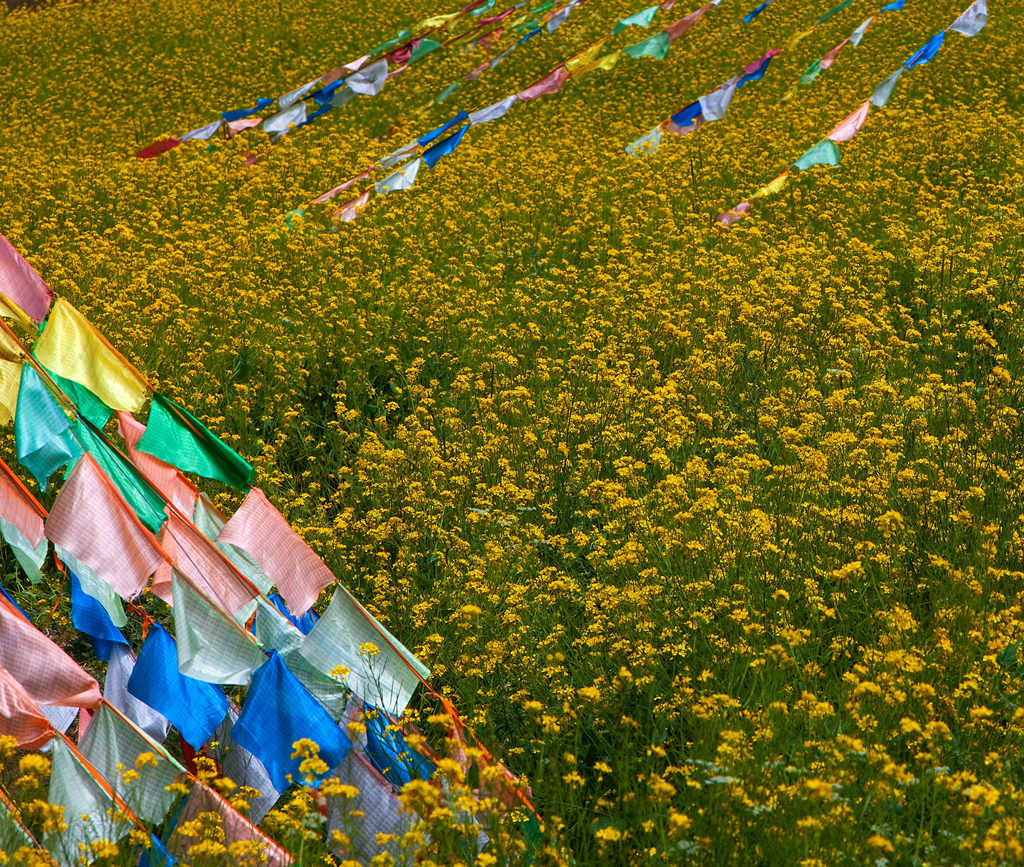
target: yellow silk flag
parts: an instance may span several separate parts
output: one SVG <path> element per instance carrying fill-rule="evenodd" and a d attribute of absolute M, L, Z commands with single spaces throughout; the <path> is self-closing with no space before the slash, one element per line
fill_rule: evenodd
<path fill-rule="evenodd" d="M 416 26 L 415 31 L 419 33 L 429 29 L 435 29 L 449 23 L 453 19 L 459 17 L 460 13 L 456 13 L 442 14 L 431 17 L 422 21 Z"/>
<path fill-rule="evenodd" d="M 595 43 L 566 62 L 565 66 L 570 74 L 574 74 L 579 70 L 588 67 L 595 59 L 597 55 L 607 40 L 607 36 Z"/>
<path fill-rule="evenodd" d="M 35 355 L 40 362 L 52 371 L 89 389 L 111 409 L 129 412 L 139 412 L 147 398 L 148 390 L 142 375 L 112 347 L 95 327 L 64 298 L 58 298 L 52 309 L 42 334 L 35 344 Z"/>
<path fill-rule="evenodd" d="M 20 386 L 22 364 L 0 359 L 0 426 L 5 426 L 12 421 L 15 414 Z"/>
<path fill-rule="evenodd" d="M 752 200 L 774 194 L 782 190 L 788 182 L 789 176 L 789 170 L 781 174 L 769 183 L 758 190 L 750 198 Z"/>
<path fill-rule="evenodd" d="M 621 56 L 621 50 L 617 50 L 605 55 L 596 61 L 575 71 L 575 75 L 585 75 L 597 69 L 604 71 L 609 71 L 615 67 Z"/>

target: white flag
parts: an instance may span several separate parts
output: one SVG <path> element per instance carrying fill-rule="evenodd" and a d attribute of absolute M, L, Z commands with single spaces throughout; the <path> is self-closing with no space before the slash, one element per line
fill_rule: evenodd
<path fill-rule="evenodd" d="M 867 19 L 850 35 L 849 40 L 855 47 L 858 46 L 864 34 L 869 26 L 872 22 L 875 16 L 873 15 Z"/>
<path fill-rule="evenodd" d="M 905 69 L 901 66 L 898 70 L 885 79 L 875 90 L 870 98 L 871 104 L 879 108 L 884 107 L 889 99 L 897 81 Z"/>
<path fill-rule="evenodd" d="M 181 137 L 181 141 L 185 141 L 193 139 L 206 140 L 212 137 L 220 128 L 224 122 L 223 119 L 219 119 L 206 125 L 186 133 Z"/>
<path fill-rule="evenodd" d="M 136 659 L 130 649 L 120 644 L 114 644 L 108 664 L 104 687 L 105 698 L 109 703 L 120 711 L 155 741 L 161 744 L 166 739 L 169 727 L 169 723 L 167 719 L 131 694 L 127 690 L 127 685 L 135 666 Z"/>
<path fill-rule="evenodd" d="M 306 94 L 318 84 L 319 79 L 315 79 L 302 85 L 302 86 L 279 97 L 278 102 L 279 111 L 283 111 L 292 106 L 304 98 Z"/>
<path fill-rule="evenodd" d="M 978 0 L 960 15 L 948 29 L 969 37 L 976 35 L 984 27 L 988 20 L 987 11 L 987 0 Z"/>
<path fill-rule="evenodd" d="M 648 153 L 657 149 L 661 142 L 663 133 L 660 125 L 659 125 L 630 144 L 625 149 L 628 154 L 635 156 Z"/>
<path fill-rule="evenodd" d="M 410 189 L 414 184 L 422 159 L 417 158 L 386 178 L 376 183 L 375 188 L 377 194 L 382 195 L 393 191 Z"/>
<path fill-rule="evenodd" d="M 266 119 L 263 124 L 264 131 L 271 134 L 287 132 L 293 126 L 302 123 L 306 120 L 306 105 L 303 101 Z"/>
<path fill-rule="evenodd" d="M 370 96 L 374 96 L 380 93 L 386 81 L 388 73 L 388 65 L 386 59 L 380 59 L 350 76 L 346 80 L 346 85 L 356 93 Z"/>
<path fill-rule="evenodd" d="M 734 93 L 738 82 L 734 81 L 706 95 L 700 97 L 698 101 L 705 121 L 710 122 L 722 119 L 725 115 Z"/>
<path fill-rule="evenodd" d="M 501 117 L 505 114 L 518 98 L 518 94 L 514 94 L 498 102 L 475 112 L 469 113 L 469 121 L 471 125 L 475 125 L 487 122 Z"/>

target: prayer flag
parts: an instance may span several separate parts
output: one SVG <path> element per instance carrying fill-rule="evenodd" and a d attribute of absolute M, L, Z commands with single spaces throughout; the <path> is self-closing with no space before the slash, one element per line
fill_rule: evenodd
<path fill-rule="evenodd" d="M 616 35 L 628 27 L 632 26 L 647 27 L 651 25 L 659 8 L 656 4 L 640 11 L 620 20 L 613 29 L 612 36 Z"/>
<path fill-rule="evenodd" d="M 78 577 L 70 570 L 72 622 L 75 628 L 89 636 L 96 657 L 103 661 L 109 660 L 113 644 L 122 644 L 127 646 L 127 642 L 99 601 L 84 591 Z"/>
<path fill-rule="evenodd" d="M 875 16 L 873 15 L 867 19 L 850 35 L 849 40 L 855 47 L 859 45 L 864 34 L 873 21 Z"/>
<path fill-rule="evenodd" d="M 471 125 L 467 124 L 455 133 L 439 142 L 431 147 L 422 154 L 422 158 L 427 167 L 432 169 L 441 158 L 451 153 L 456 149 L 462 138 Z"/>
<path fill-rule="evenodd" d="M 987 9 L 987 0 L 977 0 L 959 16 L 948 29 L 968 37 L 974 36 L 984 27 L 988 20 Z"/>
<path fill-rule="evenodd" d="M 32 584 L 40 584 L 43 578 L 41 571 L 48 549 L 48 543 L 45 537 L 37 544 L 33 546 L 17 527 L 0 517 L 0 534 L 6 542 L 10 545 L 15 558 L 21 566 Z"/>
<path fill-rule="evenodd" d="M 291 612 L 288 608 L 282 597 L 277 593 L 271 593 L 268 598 L 277 610 L 290 622 L 300 630 L 302 634 L 308 634 L 312 629 L 319 618 L 315 611 L 311 610 L 298 617 Z"/>
<path fill-rule="evenodd" d="M 565 66 L 570 75 L 574 74 L 591 66 L 602 48 L 607 41 L 607 37 L 599 40 L 566 62 Z"/>
<path fill-rule="evenodd" d="M 0 359 L 0 426 L 5 426 L 15 418 L 22 368 L 22 363 Z"/>
<path fill-rule="evenodd" d="M 834 62 L 839 53 L 849 40 L 849 38 L 843 40 L 826 54 L 821 60 L 819 66 L 820 70 L 827 70 Z"/>
<path fill-rule="evenodd" d="M 0 733 L 15 737 L 18 748 L 26 750 L 37 750 L 48 744 L 53 735 L 53 727 L 39 706 L 9 672 L 0 667 Z"/>
<path fill-rule="evenodd" d="M 341 184 L 322 194 L 313 200 L 313 203 L 324 203 L 334 198 L 341 192 L 347 189 L 360 180 L 366 179 L 370 177 L 371 171 L 367 170 L 345 181 Z"/>
<path fill-rule="evenodd" d="M 18 460 L 36 479 L 41 490 L 46 490 L 48 478 L 60 467 L 73 463 L 82 452 L 82 448 L 73 435 L 68 417 L 60 407 L 35 370 L 26 363 L 22 369 L 15 419 L 15 432 Z"/>
<path fill-rule="evenodd" d="M 300 102 L 267 118 L 263 123 L 264 131 L 270 134 L 285 134 L 293 127 L 303 124 L 307 117 L 306 102 Z"/>
<path fill-rule="evenodd" d="M 744 218 L 750 213 L 750 203 L 747 201 L 742 201 L 733 208 L 719 215 L 715 220 L 715 224 L 720 224 L 726 227 L 730 227 Z"/>
<path fill-rule="evenodd" d="M 465 112 L 459 111 L 456 116 L 445 122 L 445 123 L 417 139 L 417 143 L 422 146 L 426 146 L 452 127 L 466 120 L 468 116 Z"/>
<path fill-rule="evenodd" d="M 641 42 L 629 46 L 623 49 L 627 55 L 635 59 L 646 56 L 661 60 L 667 55 L 671 42 L 668 34 L 663 31 Z"/>
<path fill-rule="evenodd" d="M 89 421 L 97 428 L 102 429 L 106 424 L 112 413 L 111 409 L 86 387 L 72 380 L 66 378 L 53 371 L 47 370 L 49 376 L 76 407 L 79 414 Z"/>
<path fill-rule="evenodd" d="M 903 72 L 905 68 L 901 67 L 885 79 L 875 90 L 869 100 L 874 107 L 882 108 L 887 104 L 896 83 Z"/>
<path fill-rule="evenodd" d="M 44 540 L 43 519 L 38 508 L 20 482 L 5 462 L 0 461 L 0 518 L 17 529 L 30 546 L 35 546 Z"/>
<path fill-rule="evenodd" d="M 397 149 L 380 160 L 378 164 L 380 168 L 388 168 L 393 165 L 404 160 L 410 155 L 417 150 L 420 145 L 419 140 L 416 140 Z"/>
<path fill-rule="evenodd" d="M 794 163 L 794 167 L 803 171 L 817 165 L 837 165 L 840 161 L 840 152 L 838 146 L 832 141 L 825 139 L 809 149 Z"/>
<path fill-rule="evenodd" d="M 821 71 L 821 63 L 820 59 L 815 59 L 810 65 L 806 71 L 802 75 L 800 79 L 800 83 L 812 83 L 817 78 Z"/>
<path fill-rule="evenodd" d="M 227 126 L 228 130 L 228 138 L 230 139 L 244 131 L 258 126 L 263 123 L 263 119 L 258 117 L 251 117 L 229 122 Z"/>
<path fill-rule="evenodd" d="M 278 106 L 279 112 L 283 112 L 287 109 L 295 105 L 304 98 L 315 87 L 320 83 L 320 79 L 314 79 L 283 95 L 278 98 Z"/>
<path fill-rule="evenodd" d="M 226 696 L 217 686 L 185 676 L 179 672 L 175 640 L 157 623 L 153 622 L 127 685 L 128 692 L 164 716 L 178 729 L 185 741 L 198 750 L 209 738 L 227 713 L 228 703 Z"/>
<path fill-rule="evenodd" d="M 279 654 L 275 650 L 270 657 L 254 674 L 240 715 L 232 730 L 232 739 L 260 759 L 277 791 L 284 791 L 290 784 L 302 782 L 300 770 L 301 757 L 293 757 L 293 743 L 304 738 L 314 741 L 320 748 L 320 756 L 329 768 L 341 763 L 352 744 L 342 730 L 286 667 Z"/>
<path fill-rule="evenodd" d="M 337 209 L 332 215 L 334 219 L 344 222 L 350 222 L 355 220 L 359 214 L 367 205 L 370 199 L 371 189 L 368 188 L 361 194 Z"/>
<path fill-rule="evenodd" d="M 750 81 L 760 80 L 763 77 L 769 66 L 773 57 L 781 51 L 778 49 L 772 49 L 765 53 L 760 59 L 749 64 L 744 69 L 744 74 L 739 79 L 736 86 L 740 88 Z"/>
<path fill-rule="evenodd" d="M 439 94 L 434 99 L 434 103 L 438 104 L 446 100 L 459 86 L 460 82 L 456 81 Z"/>
<path fill-rule="evenodd" d="M 273 104 L 274 100 L 270 98 L 258 98 L 255 106 L 247 108 L 222 112 L 221 117 L 230 124 L 248 118 L 252 115 L 261 110 L 269 107 Z"/>
<path fill-rule="evenodd" d="M 60 546 L 55 546 L 55 553 L 59 560 L 64 563 L 67 568 L 76 575 L 83 591 L 91 597 L 100 605 L 115 627 L 122 628 L 128 623 L 120 598 L 107 582 L 100 577 L 89 567 Z"/>
<path fill-rule="evenodd" d="M 414 184 L 420 167 L 423 162 L 418 158 L 411 161 L 397 171 L 375 184 L 376 195 L 383 195 L 391 192 L 411 189 Z"/>
<path fill-rule="evenodd" d="M 0 293 L 34 321 L 39 323 L 45 318 L 53 300 L 53 291 L 24 258 L 4 236 L 0 233 Z"/>
<path fill-rule="evenodd" d="M 755 18 L 770 4 L 771 0 L 766 0 L 742 18 L 745 23 L 749 23 Z"/>
<path fill-rule="evenodd" d="M 213 137 L 220 128 L 224 122 L 223 117 L 203 126 L 186 133 L 181 138 L 182 142 L 193 139 L 200 140 L 207 140 Z"/>
<path fill-rule="evenodd" d="M 214 758 L 223 770 L 223 776 L 229 778 L 239 786 L 247 786 L 255 790 L 260 795 L 248 797 L 249 809 L 246 814 L 251 822 L 259 823 L 274 806 L 280 797 L 280 793 L 274 786 L 263 764 L 250 752 L 231 738 L 231 730 L 239 715 L 235 707 L 231 705 L 227 716 L 215 733 L 210 748 Z"/>
<path fill-rule="evenodd" d="M 413 63 L 419 60 L 423 57 L 441 47 L 440 43 L 432 39 L 424 38 L 415 42 L 413 49 L 408 62 Z"/>
<path fill-rule="evenodd" d="M 563 63 L 542 79 L 518 93 L 518 99 L 525 101 L 531 100 L 541 96 L 559 92 L 569 78 L 568 72 Z"/>
<path fill-rule="evenodd" d="M 712 8 L 712 4 L 706 4 L 706 5 L 675 22 L 666 27 L 663 33 L 668 36 L 669 45 L 686 32 Z"/>
<path fill-rule="evenodd" d="M 148 454 L 138 451 L 137 446 L 146 429 L 145 425 L 136 420 L 130 413 L 118 412 L 118 431 L 123 439 L 129 456 L 138 469 L 161 494 L 169 502 L 186 516 L 193 512 L 198 494 L 197 490 L 177 468 Z"/>
<path fill-rule="evenodd" d="M 738 85 L 738 79 L 720 87 L 708 94 L 699 98 L 698 102 L 701 114 L 706 122 L 713 122 L 722 119 L 725 115 L 734 93 Z"/>
<path fill-rule="evenodd" d="M 663 132 L 660 124 L 630 144 L 626 146 L 625 151 L 632 156 L 638 156 L 652 152 L 658 148 L 662 140 Z"/>
<path fill-rule="evenodd" d="M 163 743 L 168 733 L 169 723 L 164 716 L 128 692 L 127 687 L 137 660 L 128 646 L 114 645 L 111 650 L 103 690 L 106 701 L 119 710 L 151 738 L 158 743 Z"/>
<path fill-rule="evenodd" d="M 231 544 L 251 555 L 268 577 L 273 580 L 289 608 L 297 614 L 305 613 L 317 599 L 321 590 L 336 581 L 335 577 L 310 547 L 298 536 L 278 510 L 272 505 L 260 489 L 252 488 L 240 507 L 224 526 L 217 538 L 217 542 Z"/>
<path fill-rule="evenodd" d="M 870 106 L 870 101 L 866 101 L 842 121 L 834 127 L 827 137 L 832 142 L 840 143 L 852 139 L 861 129 L 867 118 Z"/>
<path fill-rule="evenodd" d="M 374 96 L 380 93 L 388 77 L 388 60 L 380 59 L 349 76 L 346 80 L 346 85 L 353 91 L 358 94 Z"/>
<path fill-rule="evenodd" d="M 398 789 L 413 779 L 428 780 L 432 777 L 436 767 L 428 758 L 409 746 L 398 727 L 390 724 L 389 720 L 371 705 L 364 703 L 363 714 L 367 738 L 366 753 L 377 770 Z"/>
<path fill-rule="evenodd" d="M 944 40 L 945 31 L 941 31 L 936 34 L 923 46 L 908 59 L 903 66 L 906 70 L 914 67 L 914 66 L 926 64 L 937 54 Z"/>
<path fill-rule="evenodd" d="M 880 9 L 881 12 L 888 11 L 897 11 L 902 9 L 905 3 L 905 0 L 895 0 L 895 2 L 890 3 Z"/>
<path fill-rule="evenodd" d="M 118 353 L 81 313 L 64 298 L 58 298 L 43 331 L 35 346 L 35 354 L 38 360 L 49 369 L 86 387 L 105 404 L 115 410 L 136 411 L 142 407 L 149 392 L 142 375 Z"/>
<path fill-rule="evenodd" d="M 468 118 L 471 125 L 476 125 L 494 120 L 500 118 L 506 114 L 509 109 L 518 99 L 518 94 L 513 94 L 498 102 L 477 111 L 469 114 Z"/>
<path fill-rule="evenodd" d="M 846 8 L 854 2 L 854 0 L 843 0 L 841 2 L 831 8 L 815 22 L 815 27 L 827 21 L 835 15 Z"/>
<path fill-rule="evenodd" d="M 546 24 L 546 29 L 549 35 L 556 31 L 567 19 L 573 8 L 571 4 L 554 13 L 548 20 Z"/>
<path fill-rule="evenodd" d="M 175 148 L 181 144 L 181 139 L 172 136 L 158 140 L 143 148 L 136 152 L 137 159 L 152 159 L 170 150 Z"/>

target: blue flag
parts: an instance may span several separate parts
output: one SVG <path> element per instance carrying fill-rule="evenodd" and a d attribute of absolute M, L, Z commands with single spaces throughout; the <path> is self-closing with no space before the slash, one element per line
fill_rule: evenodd
<path fill-rule="evenodd" d="M 70 430 L 70 422 L 35 370 L 29 364 L 23 366 L 15 418 L 15 432 L 18 460 L 36 479 L 41 490 L 45 490 L 49 476 L 63 466 L 74 464 L 82 453 L 82 449 Z"/>
<path fill-rule="evenodd" d="M 256 105 L 250 108 L 226 111 L 221 113 L 221 117 L 229 123 L 249 116 L 261 110 L 269 107 L 273 104 L 275 100 L 271 98 L 259 98 Z"/>
<path fill-rule="evenodd" d="M 18 604 L 12 595 L 0 584 L 0 593 L 23 615 L 26 620 L 30 619 L 24 611 Z"/>
<path fill-rule="evenodd" d="M 470 126 L 468 123 L 455 133 L 447 138 L 434 145 L 422 154 L 422 158 L 424 162 L 429 168 L 433 168 L 442 157 L 453 152 Z"/>
<path fill-rule="evenodd" d="M 460 110 L 457 115 L 435 129 L 421 137 L 417 141 L 421 146 L 425 146 L 433 141 L 452 127 L 468 119 L 468 115 L 464 112 Z"/>
<path fill-rule="evenodd" d="M 270 594 L 268 598 L 278 610 L 282 614 L 295 626 L 304 634 L 308 634 L 312 629 L 319 618 L 317 614 L 311 609 L 305 613 L 300 617 L 296 617 L 288 608 L 282 597 L 276 592 Z"/>
<path fill-rule="evenodd" d="M 680 127 L 689 126 L 701 113 L 701 106 L 698 100 L 681 109 L 678 113 L 671 116 L 671 121 Z"/>
<path fill-rule="evenodd" d="M 743 75 L 737 83 L 737 88 L 742 88 L 747 82 L 759 80 L 764 76 L 774 56 L 768 56 L 763 59 L 758 67 L 753 71 Z"/>
<path fill-rule="evenodd" d="M 294 742 L 307 738 L 318 744 L 320 757 L 330 769 L 338 766 L 351 748 L 351 741 L 333 719 L 286 667 L 275 650 L 269 660 L 254 672 L 242 711 L 231 732 L 231 738 L 261 761 L 277 791 L 286 790 L 291 782 L 300 782 L 300 758 L 292 758 Z"/>
<path fill-rule="evenodd" d="M 755 18 L 770 4 L 771 0 L 766 0 L 764 2 L 746 15 L 744 16 L 743 20 L 745 23 L 749 23 Z"/>
<path fill-rule="evenodd" d="M 922 65 L 928 63 L 938 52 L 944 40 L 945 31 L 941 31 L 934 36 L 905 62 L 904 67 L 909 69 L 917 65 Z"/>
<path fill-rule="evenodd" d="M 895 2 L 890 3 L 880 9 L 880 12 L 889 11 L 897 11 L 902 9 L 906 0 L 895 0 Z"/>
<path fill-rule="evenodd" d="M 367 739 L 366 753 L 377 770 L 390 782 L 399 788 L 413 779 L 429 780 L 436 769 L 433 762 L 408 745 L 400 731 L 387 731 L 389 723 L 385 715 L 368 704 L 364 704 L 364 717 Z"/>
<path fill-rule="evenodd" d="M 227 713 L 228 701 L 222 690 L 217 686 L 182 675 L 179 671 L 176 643 L 172 636 L 158 624 L 154 622 L 140 651 L 135 667 L 127 685 L 129 693 L 166 717 L 179 731 L 184 739 L 197 751 L 208 740 Z"/>
<path fill-rule="evenodd" d="M 85 592 L 78 577 L 69 569 L 71 588 L 72 623 L 77 630 L 89 636 L 96 657 L 103 661 L 108 661 L 114 644 L 129 646 L 123 635 L 113 622 L 105 609 L 97 599 Z"/>

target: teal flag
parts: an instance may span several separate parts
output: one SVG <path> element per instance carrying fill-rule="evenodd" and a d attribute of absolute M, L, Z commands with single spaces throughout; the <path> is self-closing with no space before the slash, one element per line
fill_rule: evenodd
<path fill-rule="evenodd" d="M 820 164 L 837 165 L 840 161 L 840 152 L 838 146 L 830 140 L 825 139 L 811 148 L 796 161 L 795 167 L 803 171 Z"/>
<path fill-rule="evenodd" d="M 424 38 L 417 43 L 414 47 L 410 59 L 410 63 L 418 61 L 418 60 L 441 47 L 440 43 L 428 38 Z"/>
<path fill-rule="evenodd" d="M 661 61 L 667 55 L 670 44 L 670 37 L 666 32 L 661 32 L 639 43 L 627 47 L 623 50 L 634 59 L 647 56 Z"/>
<path fill-rule="evenodd" d="M 50 376 L 75 405 L 80 413 L 97 428 L 102 429 L 110 419 L 113 411 L 102 400 L 86 387 L 48 370 Z"/>
<path fill-rule="evenodd" d="M 852 4 L 855 0 L 843 0 L 841 2 L 830 9 L 816 22 L 814 26 L 820 25 Z"/>
<path fill-rule="evenodd" d="M 620 20 L 613 29 L 613 36 L 630 26 L 634 26 L 645 27 L 650 26 L 659 8 L 657 4 Z"/>
<path fill-rule="evenodd" d="M 800 79 L 801 83 L 810 83 L 814 81 L 820 73 L 821 69 L 820 60 L 815 60 L 803 74 Z"/>
<path fill-rule="evenodd" d="M 204 477 L 219 480 L 231 486 L 244 490 L 251 486 L 255 473 L 251 465 L 218 438 L 186 410 L 158 392 L 153 400 L 146 429 L 137 446 L 138 451 L 154 456 L 182 470 L 192 472 Z"/>
<path fill-rule="evenodd" d="M 41 490 L 45 490 L 49 477 L 61 467 L 74 465 L 83 450 L 72 433 L 69 419 L 36 372 L 29 364 L 23 365 L 15 418 L 15 432 L 18 460 L 36 479 Z"/>

